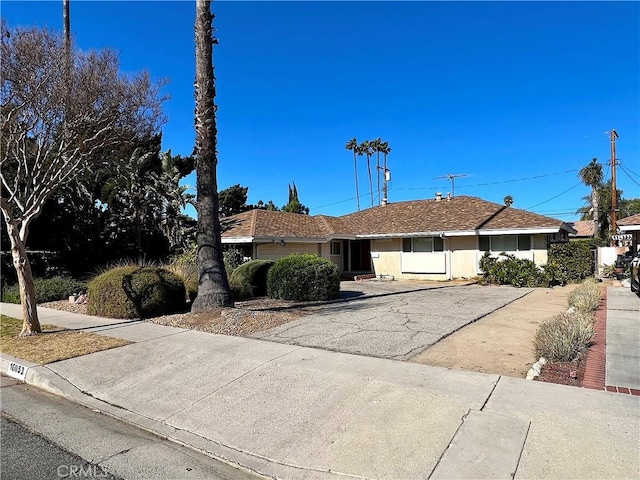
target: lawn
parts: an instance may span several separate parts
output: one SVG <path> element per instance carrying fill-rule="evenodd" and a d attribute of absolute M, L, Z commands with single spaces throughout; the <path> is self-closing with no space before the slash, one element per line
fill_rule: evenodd
<path fill-rule="evenodd" d="M 122 346 L 132 343 L 128 341 L 87 332 L 77 331 L 68 331 L 52 325 L 42 325 L 43 334 L 24 337 L 18 337 L 22 327 L 22 320 L 2 315 L 0 315 L 0 352 L 37 364 L 45 364 Z"/>

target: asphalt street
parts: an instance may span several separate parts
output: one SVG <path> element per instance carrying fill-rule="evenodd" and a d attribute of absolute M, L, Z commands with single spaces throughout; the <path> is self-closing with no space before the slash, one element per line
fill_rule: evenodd
<path fill-rule="evenodd" d="M 23 480 L 41 479 L 46 480 L 59 480 L 65 478 L 98 478 L 108 480 L 117 480 L 118 478 L 104 471 L 100 466 L 87 462 L 77 455 L 72 454 L 46 438 L 33 432 L 21 424 L 2 415 L 0 422 L 0 474 L 4 479 Z"/>
<path fill-rule="evenodd" d="M 161 438 L 104 414 L 20 383 L 2 375 L 1 464 L 0 477 L 4 479 L 21 480 L 78 478 L 143 480 L 186 479 L 246 480 L 260 478 L 190 449 Z"/>

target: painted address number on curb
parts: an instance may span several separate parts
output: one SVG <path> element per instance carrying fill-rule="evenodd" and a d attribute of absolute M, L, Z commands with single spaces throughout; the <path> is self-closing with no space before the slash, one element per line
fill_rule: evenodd
<path fill-rule="evenodd" d="M 7 374 L 11 377 L 15 378 L 22 381 L 25 381 L 26 375 L 27 367 L 20 364 L 14 362 L 10 362 Z"/>

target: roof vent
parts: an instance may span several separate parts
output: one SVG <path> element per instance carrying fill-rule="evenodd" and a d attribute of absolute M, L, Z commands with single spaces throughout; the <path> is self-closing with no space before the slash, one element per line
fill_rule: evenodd
<path fill-rule="evenodd" d="M 442 194 L 443 193 L 439 192 L 435 194 L 435 198 L 438 202 L 442 200 Z"/>
<path fill-rule="evenodd" d="M 447 194 L 447 201 L 451 201 L 451 194 L 449 191 Z"/>

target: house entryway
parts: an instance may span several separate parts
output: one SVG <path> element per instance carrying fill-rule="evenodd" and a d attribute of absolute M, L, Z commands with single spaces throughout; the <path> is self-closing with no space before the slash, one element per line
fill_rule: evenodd
<path fill-rule="evenodd" d="M 371 240 L 343 240 L 343 273 L 355 274 L 372 273 L 371 244 Z"/>

